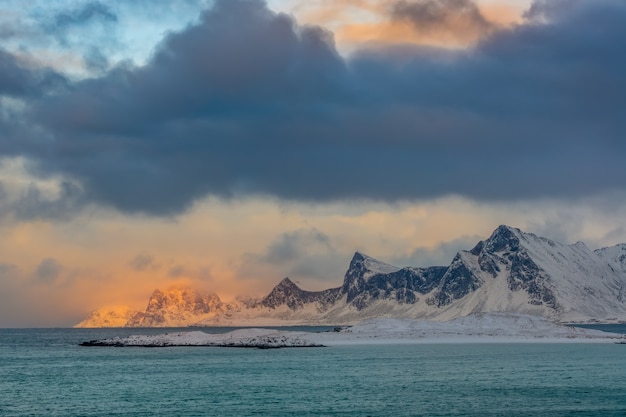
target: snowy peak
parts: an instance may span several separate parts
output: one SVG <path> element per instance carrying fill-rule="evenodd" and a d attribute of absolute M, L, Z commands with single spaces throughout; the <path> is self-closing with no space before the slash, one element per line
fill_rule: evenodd
<path fill-rule="evenodd" d="M 286 303 L 291 309 L 296 309 L 302 306 L 302 295 L 303 291 L 292 281 L 287 276 L 276 286 L 272 290 L 261 302 L 262 305 L 269 308 L 275 308 Z"/>
<path fill-rule="evenodd" d="M 379 273 L 386 274 L 398 271 L 400 268 L 386 263 L 379 260 L 371 257 L 359 252 L 356 252 L 353 257 L 350 265 L 362 263 L 367 271 L 374 273 Z"/>
<path fill-rule="evenodd" d="M 622 272 L 626 274 L 626 244 L 619 244 L 614 246 L 602 248 L 594 251 L 595 254 L 601 259 L 609 264 L 614 270 Z"/>
<path fill-rule="evenodd" d="M 378 274 L 386 274 L 398 271 L 400 268 L 386 263 L 366 255 L 360 252 L 355 252 L 348 268 L 348 273 L 353 272 L 350 276 L 360 276 L 366 280 L 373 275 Z"/>
<path fill-rule="evenodd" d="M 282 291 L 283 292 L 296 292 L 303 291 L 289 278 L 287 277 L 280 281 L 280 282 L 273 290 L 272 292 Z"/>
<path fill-rule="evenodd" d="M 541 312 L 547 316 L 568 317 L 573 321 L 591 318 L 603 320 L 618 316 L 623 316 L 626 312 L 626 265 L 619 262 L 619 246 L 593 252 L 582 242 L 568 245 L 516 229 L 504 226 L 500 226 L 487 241 L 480 242 L 471 252 L 477 259 L 480 271 L 490 274 L 493 278 L 504 277 L 512 295 L 522 292 L 527 293 L 529 304 L 539 307 Z"/>
<path fill-rule="evenodd" d="M 486 241 L 479 242 L 470 252 L 476 258 L 479 275 L 489 275 L 494 279 L 501 275 L 505 277 L 509 290 L 513 292 L 525 291 L 530 299 L 529 304 L 540 306 L 544 305 L 555 310 L 559 307 L 556 299 L 552 291 L 548 273 L 537 263 L 538 259 L 537 253 L 551 253 L 557 248 L 566 246 L 552 241 L 548 239 L 539 237 L 531 233 L 524 233 L 519 229 L 504 225 L 500 225 Z"/>
<path fill-rule="evenodd" d="M 427 294 L 435 288 L 446 269 L 445 267 L 415 268 L 399 268 L 357 252 L 353 257 L 349 267 L 344 277 L 341 293 L 346 296 L 346 302 L 359 310 L 363 310 L 377 301 L 384 300 L 392 300 L 400 304 L 414 304 L 419 301 L 421 295 Z"/>
<path fill-rule="evenodd" d="M 356 252 L 353 257 L 345 274 L 343 283 L 341 290 L 343 294 L 347 294 L 348 302 L 350 302 L 365 288 L 366 284 L 372 277 L 377 275 L 393 273 L 401 269 L 358 252 Z"/>
<path fill-rule="evenodd" d="M 207 317 L 223 311 L 223 305 L 219 297 L 214 293 L 203 294 L 196 290 L 186 288 L 163 291 L 158 289 L 154 291 L 150 298 L 145 312 L 142 317 L 129 321 L 126 325 L 129 327 L 174 327 L 188 325 L 189 321 Z"/>
<path fill-rule="evenodd" d="M 550 247 L 554 248 L 558 246 L 568 246 L 534 234 L 521 231 L 520 229 L 501 224 L 491 235 L 487 240 L 479 242 L 470 252 L 475 255 L 482 253 L 489 253 L 491 254 L 516 252 L 523 249 L 527 249 L 530 247 Z M 583 242 L 579 242 L 569 246 L 574 246 L 583 249 L 587 248 Z"/>
<path fill-rule="evenodd" d="M 311 291 L 306 291 L 301 289 L 292 281 L 288 278 L 284 278 L 258 305 L 272 309 L 285 305 L 292 310 L 297 310 L 303 308 L 305 304 L 316 303 L 322 308 L 335 302 L 340 294 L 339 288 L 335 288 L 317 292 Z"/>
<path fill-rule="evenodd" d="M 523 233 L 518 229 L 504 225 L 500 225 L 484 243 L 484 251 L 491 253 L 509 251 L 516 251 L 519 249 L 520 237 Z"/>
<path fill-rule="evenodd" d="M 439 307 L 445 306 L 463 297 L 479 288 L 482 285 L 483 281 L 479 275 L 473 259 L 472 252 L 467 252 L 463 251 L 458 253 L 442 275 L 435 292 L 428 300 L 429 304 Z"/>
<path fill-rule="evenodd" d="M 130 321 L 142 320 L 144 313 L 133 310 L 126 306 L 121 306 L 119 307 L 109 307 L 98 309 L 92 312 L 82 321 L 73 327 L 80 328 L 91 328 L 114 327 L 123 327 Z"/>

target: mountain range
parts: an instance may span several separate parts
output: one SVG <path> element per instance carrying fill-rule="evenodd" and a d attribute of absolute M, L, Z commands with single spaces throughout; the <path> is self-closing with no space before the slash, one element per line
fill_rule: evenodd
<path fill-rule="evenodd" d="M 557 322 L 607 322 L 626 321 L 626 243 L 591 251 L 583 242 L 567 245 L 504 225 L 498 227 L 488 239 L 478 242 L 471 250 L 458 252 L 449 265 L 422 268 L 393 266 L 358 252 L 354 254 L 340 286 L 321 291 L 305 291 L 286 277 L 262 299 L 243 299 L 230 303 L 223 303 L 216 294 L 202 294 L 192 289 L 154 290 L 145 311 L 139 312 L 124 308 L 96 310 L 75 327 L 98 327 L 121 326 L 133 327 L 243 325 L 333 325 L 350 324 L 373 317 L 422 318 L 434 320 L 448 320 L 474 313 L 491 312 L 512 312 L 541 316 Z"/>

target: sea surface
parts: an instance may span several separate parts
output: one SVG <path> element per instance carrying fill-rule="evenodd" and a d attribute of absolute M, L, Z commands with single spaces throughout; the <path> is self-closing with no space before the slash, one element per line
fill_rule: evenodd
<path fill-rule="evenodd" d="M 0 329 L 0 416 L 371 416 L 626 416 L 626 345 L 610 344 L 473 344 L 345 346 L 321 348 L 300 348 L 267 350 L 207 347 L 140 348 L 80 347 L 82 341 L 119 335 L 161 333 L 181 329 Z M 626 331 L 622 324 L 607 330 Z M 202 328 L 209 333 L 230 330 Z"/>

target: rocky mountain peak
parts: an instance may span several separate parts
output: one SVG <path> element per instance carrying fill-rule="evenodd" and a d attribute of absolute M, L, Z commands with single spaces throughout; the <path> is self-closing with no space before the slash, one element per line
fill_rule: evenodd
<path fill-rule="evenodd" d="M 180 288 L 163 291 L 158 289 L 154 291 L 150 299 L 146 310 L 146 314 L 155 311 L 171 308 L 176 308 L 181 309 L 199 314 L 210 312 L 212 305 L 220 303 L 219 297 L 216 293 L 201 294 L 198 290 L 187 288 Z"/>
<path fill-rule="evenodd" d="M 342 293 L 348 294 L 348 300 L 352 300 L 356 294 L 360 292 L 364 285 L 366 280 L 366 275 L 371 275 L 371 271 L 368 269 L 367 260 L 372 258 L 370 258 L 357 251 L 354 255 L 344 276 L 344 281 L 342 287 Z"/>
<path fill-rule="evenodd" d="M 619 244 L 614 246 L 601 248 L 594 251 L 594 254 L 604 261 L 608 263 L 613 269 L 626 273 L 626 244 Z"/>
<path fill-rule="evenodd" d="M 73 327 L 84 328 L 117 327 L 123 327 L 130 321 L 140 321 L 143 317 L 143 312 L 140 312 L 133 310 L 127 306 L 119 306 L 115 307 L 106 307 L 93 311 L 82 321 Z"/>
<path fill-rule="evenodd" d="M 214 293 L 202 293 L 197 290 L 189 288 L 177 288 L 164 291 L 159 289 L 155 290 L 149 300 L 148 305 L 142 317 L 138 317 L 134 320 L 130 320 L 126 325 L 130 327 L 146 327 L 177 326 L 187 322 L 194 317 L 202 317 L 222 311 L 223 305 L 218 295 Z"/>
<path fill-rule="evenodd" d="M 477 289 L 482 285 L 483 281 L 472 268 L 467 258 L 473 252 L 467 252 L 463 251 L 456 254 L 449 267 L 445 268 L 434 294 L 427 300 L 430 304 L 442 307 L 452 303 Z M 479 242 L 478 246 L 484 242 Z"/>
<path fill-rule="evenodd" d="M 504 225 L 500 225 L 484 243 L 484 246 L 483 250 L 490 253 L 505 252 L 514 252 L 519 249 L 520 241 L 519 236 L 522 232 L 518 229 Z"/>
<path fill-rule="evenodd" d="M 396 272 L 402 269 L 397 267 L 383 262 L 357 251 L 355 252 L 344 277 L 344 281 L 342 287 L 342 293 L 348 294 L 348 299 L 351 299 L 354 294 L 362 289 L 365 283 L 373 276 L 381 274 L 388 274 Z"/>
<path fill-rule="evenodd" d="M 275 286 L 272 290 L 266 297 L 262 299 L 259 305 L 271 309 L 275 309 L 283 305 L 285 305 L 292 310 L 296 310 L 301 308 L 308 303 L 318 303 L 320 309 L 332 304 L 338 299 L 340 292 L 340 288 L 334 288 L 322 291 L 307 291 L 303 290 L 296 284 L 292 280 L 287 277 L 282 280 L 279 284 Z"/>
<path fill-rule="evenodd" d="M 299 288 L 289 277 L 285 277 L 284 279 L 279 282 L 279 284 L 274 288 L 280 288 L 299 289 Z"/>
<path fill-rule="evenodd" d="M 302 291 L 292 280 L 286 277 L 279 284 L 275 286 L 269 294 L 262 300 L 260 304 L 269 308 L 275 308 L 284 304 L 288 305 L 291 309 L 295 309 L 299 307 L 301 303 L 297 301 L 300 298 Z"/>

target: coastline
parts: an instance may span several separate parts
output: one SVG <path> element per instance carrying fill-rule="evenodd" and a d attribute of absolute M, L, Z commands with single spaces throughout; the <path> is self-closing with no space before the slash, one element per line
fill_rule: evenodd
<path fill-rule="evenodd" d="M 365 321 L 356 325 L 319 333 L 258 328 L 239 329 L 220 334 L 210 334 L 198 330 L 150 335 L 136 335 L 83 342 L 83 346 L 104 346 L 127 347 L 133 346 L 154 347 L 186 346 L 255 347 L 265 348 L 361 345 L 418 344 L 467 344 L 490 343 L 618 343 L 626 341 L 626 335 L 556 324 L 535 316 L 501 313 L 473 315 L 445 322 L 435 322 L 423 320 L 389 319 L 374 319 Z"/>

